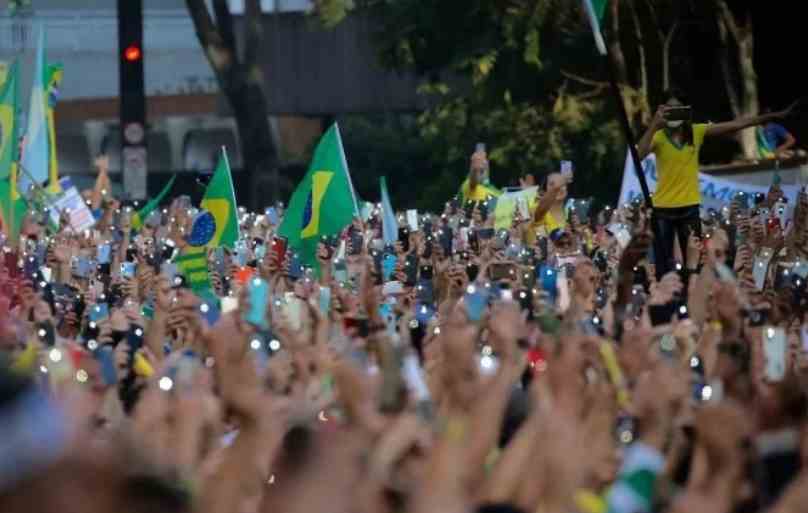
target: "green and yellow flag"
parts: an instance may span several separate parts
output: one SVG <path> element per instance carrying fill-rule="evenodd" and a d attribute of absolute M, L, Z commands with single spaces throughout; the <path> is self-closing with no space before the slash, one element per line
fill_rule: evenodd
<path fill-rule="evenodd" d="M 183 255 L 176 257 L 174 261 L 178 269 L 185 277 L 187 286 L 196 294 L 203 294 L 211 288 L 207 260 L 207 252 L 205 248 L 191 247 L 185 251 Z"/>
<path fill-rule="evenodd" d="M 354 217 L 359 215 L 338 127 L 335 123 L 323 136 L 316 147 L 313 158 L 307 173 L 293 194 L 278 233 L 287 238 L 289 246 L 298 252 L 302 263 L 319 270 L 316 257 L 317 245 L 321 237 L 339 234 L 344 228 L 351 224 Z"/>
<path fill-rule="evenodd" d="M 5 80 L 0 87 L 0 214 L 3 230 L 9 240 L 17 240 L 26 212 L 26 203 L 17 190 L 17 171 L 19 156 L 17 115 L 19 111 L 18 73 L 19 64 L 15 61 L 9 68 Z"/>
<path fill-rule="evenodd" d="M 48 101 L 46 112 L 46 116 L 48 125 L 49 153 L 49 165 L 48 192 L 56 194 L 62 191 L 59 182 L 58 162 L 55 132 L 55 117 L 54 113 L 59 94 L 59 90 L 63 77 L 63 65 L 60 63 L 55 63 L 47 66 L 46 70 L 45 85 L 47 89 Z"/>
<path fill-rule="evenodd" d="M 157 209 L 165 197 L 171 190 L 177 176 L 174 175 L 158 195 L 152 199 L 132 217 L 132 227 L 136 230 L 141 230 L 143 223 L 152 212 Z"/>
<path fill-rule="evenodd" d="M 201 208 L 211 213 L 216 223 L 214 235 L 207 247 L 217 247 L 222 246 L 234 250 L 239 236 L 239 227 L 237 207 L 231 171 L 224 147 L 219 161 L 201 203 Z"/>

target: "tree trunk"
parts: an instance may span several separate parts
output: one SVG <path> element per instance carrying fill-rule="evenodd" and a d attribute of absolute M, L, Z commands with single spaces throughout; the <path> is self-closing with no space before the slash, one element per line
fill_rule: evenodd
<path fill-rule="evenodd" d="M 629 0 L 628 4 L 632 17 L 639 56 L 639 60 L 640 86 L 636 101 L 637 105 L 636 107 L 640 118 L 640 124 L 647 125 L 651 119 L 651 110 L 649 100 L 649 94 L 647 64 L 642 27 L 634 4 L 634 0 Z"/>
<path fill-rule="evenodd" d="M 759 114 L 759 106 L 757 76 L 754 66 L 754 38 L 750 21 L 747 26 L 741 32 L 743 37 L 738 42 L 738 57 L 743 93 L 742 110 L 743 116 L 755 116 Z M 745 159 L 755 159 L 757 155 L 757 145 L 755 133 L 755 128 L 749 128 L 739 133 L 739 139 Z"/>
<path fill-rule="evenodd" d="M 724 45 L 721 64 L 728 95 L 735 117 L 745 117 L 758 115 L 759 111 L 757 76 L 754 66 L 754 35 L 751 14 L 747 9 L 744 13 L 745 21 L 742 25 L 737 22 L 734 15 L 725 0 L 716 0 L 716 5 L 718 9 L 718 26 L 723 46 Z M 754 128 L 749 128 L 738 133 L 736 137 L 741 147 L 744 158 L 754 160 L 757 156 L 757 144 Z M 737 49 L 737 59 L 740 76 L 740 94 L 736 93 L 733 84 L 733 79 L 729 65 L 729 45 L 728 34 L 734 39 Z"/>
<path fill-rule="evenodd" d="M 213 5 L 216 18 L 215 24 L 205 0 L 186 0 L 186 4 L 195 26 L 198 38 L 217 79 L 220 89 L 229 102 L 235 118 L 240 142 L 243 163 L 248 185 L 248 207 L 253 210 L 260 206 L 259 182 L 262 175 L 274 171 L 277 165 L 277 152 L 271 135 L 266 98 L 263 89 L 263 76 L 257 61 L 262 37 L 259 2 L 255 0 L 245 1 L 244 45 L 243 58 L 239 59 L 234 32 L 234 24 L 225 0 L 214 0 Z M 278 183 L 274 179 L 273 198 L 277 202 L 279 190 Z"/>
<path fill-rule="evenodd" d="M 264 189 L 262 178 L 275 171 L 277 160 L 267 113 L 266 99 L 260 84 L 248 81 L 239 89 L 227 95 L 234 114 L 241 144 L 241 150 L 249 188 L 249 202 L 250 208 L 254 209 L 266 206 L 271 198 L 259 193 Z M 271 201 L 276 202 L 280 199 L 278 183 L 273 183 Z M 259 204 L 262 200 L 266 204 Z"/>
<path fill-rule="evenodd" d="M 669 90 L 671 86 L 670 73 L 670 58 L 671 60 L 670 51 L 678 26 L 678 21 L 675 21 L 665 38 L 663 44 L 663 56 L 662 54 L 663 61 L 662 63 L 663 69 L 662 73 L 663 75 L 662 79 L 663 91 Z"/>
<path fill-rule="evenodd" d="M 619 1 L 614 1 L 609 4 L 611 10 L 610 14 L 611 18 L 611 32 L 608 43 L 610 58 L 612 58 L 614 63 L 618 85 L 621 93 L 621 100 L 624 104 L 629 120 L 633 125 L 635 111 L 634 102 L 629 98 L 630 86 L 626 61 L 620 41 Z"/>

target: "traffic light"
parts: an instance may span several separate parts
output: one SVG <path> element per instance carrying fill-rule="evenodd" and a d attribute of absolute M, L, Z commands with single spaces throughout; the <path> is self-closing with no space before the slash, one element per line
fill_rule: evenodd
<path fill-rule="evenodd" d="M 146 104 L 144 70 L 143 29 L 143 13 L 142 0 L 118 0 L 119 75 L 121 153 L 124 191 L 133 198 L 138 199 L 146 198 Z"/>

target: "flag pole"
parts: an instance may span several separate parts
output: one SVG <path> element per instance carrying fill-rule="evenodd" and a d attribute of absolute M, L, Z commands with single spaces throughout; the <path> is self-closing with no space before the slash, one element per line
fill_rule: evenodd
<path fill-rule="evenodd" d="M 635 142 L 635 137 L 630 124 L 620 88 L 617 81 L 617 70 L 616 65 L 603 36 L 597 17 L 589 0 L 583 0 L 584 7 L 591 25 L 599 53 L 606 58 L 609 76 L 610 87 L 617 106 L 621 127 L 627 142 L 636 175 L 642 191 L 646 208 L 653 208 L 651 196 L 637 148 Z M 657 255 L 661 255 L 657 248 L 661 242 L 660 231 L 653 214 L 650 220 L 651 228 L 654 239 L 653 247 Z"/>
<path fill-rule="evenodd" d="M 61 219 L 62 212 L 56 204 L 51 202 L 48 197 L 48 193 L 33 177 L 24 165 L 19 161 L 17 163 L 18 168 L 27 178 L 31 180 L 33 188 L 40 194 L 47 207 L 55 210 Z M 72 222 L 71 227 L 72 229 Z"/>
<path fill-rule="evenodd" d="M 339 143 L 340 154 L 343 166 L 346 172 L 350 188 L 356 216 L 362 218 L 358 207 L 358 203 L 357 198 L 347 163 L 346 155 L 345 154 L 341 136 L 341 133 L 337 122 L 334 123 L 336 131 L 337 138 Z"/>

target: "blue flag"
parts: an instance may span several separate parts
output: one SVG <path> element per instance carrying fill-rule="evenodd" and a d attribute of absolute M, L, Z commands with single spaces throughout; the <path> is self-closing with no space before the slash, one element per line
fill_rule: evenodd
<path fill-rule="evenodd" d="M 47 113 L 49 98 L 45 82 L 47 70 L 45 55 L 45 37 L 44 28 L 40 26 L 35 68 L 28 115 L 28 123 L 21 162 L 22 169 L 19 178 L 18 190 L 26 195 L 33 179 L 40 184 L 48 180 L 50 163 L 49 134 Z"/>
<path fill-rule="evenodd" d="M 381 191 L 382 215 L 383 238 L 385 245 L 392 245 L 398 240 L 398 226 L 396 217 L 389 198 L 385 177 L 381 177 L 380 181 Z"/>

